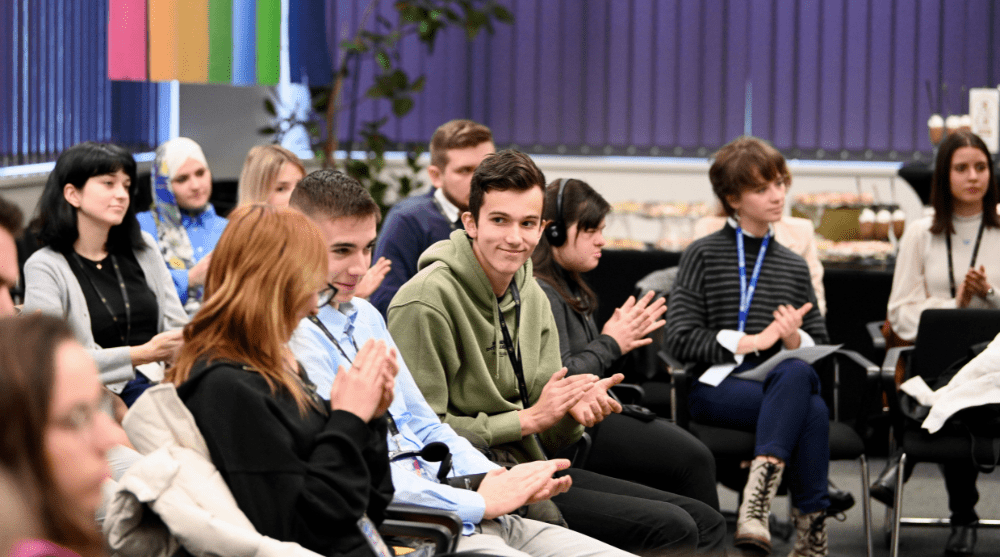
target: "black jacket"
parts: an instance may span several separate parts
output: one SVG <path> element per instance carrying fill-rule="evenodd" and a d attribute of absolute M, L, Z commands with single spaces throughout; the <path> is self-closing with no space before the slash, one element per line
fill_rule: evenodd
<path fill-rule="evenodd" d="M 611 337 L 600 333 L 592 314 L 582 315 L 560 296 L 556 289 L 543 279 L 535 278 L 548 298 L 558 328 L 560 348 L 563 364 L 568 370 L 568 374 L 590 373 L 603 378 L 620 370 L 622 354 L 617 342 Z"/>
<path fill-rule="evenodd" d="M 178 393 L 194 417 L 207 443 L 213 461 L 231 490 L 239 506 L 260 533 L 282 541 L 292 541 L 323 555 L 372 555 L 355 522 L 365 513 L 378 525 L 393 494 L 386 440 L 387 427 L 383 418 L 367 424 L 353 414 L 343 411 L 330 412 L 328 402 L 320 400 L 302 416 L 292 396 L 280 389 L 273 394 L 262 375 L 231 363 L 215 362 L 209 367 L 202 362 L 195 365 L 188 380 L 178 388 Z"/>

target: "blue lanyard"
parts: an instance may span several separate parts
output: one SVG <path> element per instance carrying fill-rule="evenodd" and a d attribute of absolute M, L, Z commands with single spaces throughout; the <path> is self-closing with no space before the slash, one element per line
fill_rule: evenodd
<path fill-rule="evenodd" d="M 750 305 L 753 298 L 764 258 L 771 236 L 770 231 L 764 236 L 748 286 L 746 274 L 745 252 L 742 227 L 736 227 L 736 237 L 740 278 L 740 303 L 738 321 L 738 332 L 745 332 L 745 328 Z"/>

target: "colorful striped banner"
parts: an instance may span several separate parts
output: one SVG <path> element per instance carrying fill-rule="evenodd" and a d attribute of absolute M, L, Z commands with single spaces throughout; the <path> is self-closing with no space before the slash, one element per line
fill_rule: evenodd
<path fill-rule="evenodd" d="M 309 1 L 307 7 L 299 5 L 307 0 L 109 0 L 108 53 L 108 78 L 113 80 L 156 81 L 176 80 L 187 83 L 227 83 L 236 85 L 275 84 L 279 81 L 279 55 L 282 24 L 282 2 L 288 3 L 290 12 L 316 11 L 317 2 Z M 326 53 L 325 30 L 321 24 L 314 26 L 314 37 L 296 39 L 294 48 L 301 49 L 295 56 L 296 60 L 309 58 L 308 49 Z M 321 9 L 309 16 L 323 22 L 323 14 Z"/>

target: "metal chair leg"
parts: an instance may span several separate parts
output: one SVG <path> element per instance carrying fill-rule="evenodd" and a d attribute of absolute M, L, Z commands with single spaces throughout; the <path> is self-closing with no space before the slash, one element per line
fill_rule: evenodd
<path fill-rule="evenodd" d="M 863 453 L 859 458 L 861 471 L 862 487 L 862 491 L 863 521 L 866 544 L 867 555 L 872 558 L 873 554 L 872 528 L 871 509 L 870 486 L 870 478 L 866 456 Z"/>
<path fill-rule="evenodd" d="M 890 556 L 894 557 L 898 556 L 899 546 L 899 535 L 901 523 L 902 500 L 903 490 L 904 474 L 907 456 L 905 452 L 900 456 L 899 468 L 897 473 L 896 488 L 895 493 L 892 538 L 890 552 Z"/>

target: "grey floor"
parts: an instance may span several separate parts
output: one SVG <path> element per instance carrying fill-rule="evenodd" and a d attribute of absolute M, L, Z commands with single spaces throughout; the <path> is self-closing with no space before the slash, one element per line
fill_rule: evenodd
<path fill-rule="evenodd" d="M 828 520 L 830 555 L 838 557 L 866 556 L 862 519 L 860 471 L 857 462 L 840 461 L 831 464 L 830 476 L 836 485 L 853 493 L 858 503 L 848 511 L 846 521 Z M 935 464 L 919 464 L 904 490 L 903 515 L 915 517 L 948 517 L 947 498 L 940 472 Z M 909 527 L 903 526 L 900 539 L 900 556 L 942 556 L 946 539 L 951 531 L 946 527 Z M 1000 471 L 980 476 L 978 485 L 980 496 L 977 512 L 982 519 L 1000 519 Z M 889 556 L 888 541 L 883 531 L 886 508 L 879 502 L 872 501 L 874 556 Z M 1000 528 L 979 528 L 976 556 L 1000 556 Z M 719 490 L 721 506 L 725 510 L 736 510 L 737 494 L 720 486 Z M 772 556 L 786 556 L 794 544 L 775 538 Z M 787 515 L 788 505 L 787 498 L 779 497 L 772 510 L 784 519 Z M 886 461 L 876 458 L 869 464 L 870 476 L 874 479 L 881 471 Z M 731 539 L 733 527 L 729 527 Z"/>

